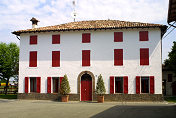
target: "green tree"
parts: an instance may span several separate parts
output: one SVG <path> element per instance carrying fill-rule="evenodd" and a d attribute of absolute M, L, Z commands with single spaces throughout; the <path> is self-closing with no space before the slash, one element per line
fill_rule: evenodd
<path fill-rule="evenodd" d="M 70 93 L 70 87 L 68 79 L 66 74 L 65 74 L 63 79 L 62 79 L 60 92 L 62 95 L 66 95 Z"/>
<path fill-rule="evenodd" d="M 105 94 L 106 91 L 103 79 L 101 73 L 98 77 L 96 88 L 96 92 L 95 90 L 96 94 L 99 94 L 101 97 L 104 93 Z"/>
<path fill-rule="evenodd" d="M 0 79 L 2 80 L 6 80 L 5 94 L 7 94 L 8 85 L 10 77 L 16 77 L 18 75 L 19 67 L 19 47 L 14 43 L 7 44 L 5 43 L 0 43 Z"/>
<path fill-rule="evenodd" d="M 174 40 L 171 52 L 169 52 L 168 56 L 169 58 L 164 61 L 165 68 L 166 66 L 168 69 L 172 69 L 174 72 L 176 76 L 176 43 Z"/>

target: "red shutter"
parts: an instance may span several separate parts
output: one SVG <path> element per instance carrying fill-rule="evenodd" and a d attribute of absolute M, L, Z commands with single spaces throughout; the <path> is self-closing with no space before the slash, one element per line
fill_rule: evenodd
<path fill-rule="evenodd" d="M 52 51 L 52 67 L 60 67 L 60 51 Z"/>
<path fill-rule="evenodd" d="M 149 65 L 149 48 L 141 48 L 140 51 L 140 65 Z"/>
<path fill-rule="evenodd" d="M 114 32 L 114 42 L 123 42 L 123 32 Z"/>
<path fill-rule="evenodd" d="M 30 57 L 29 63 L 29 67 L 37 67 L 37 51 L 30 51 L 30 55 L 29 59 Z"/>
<path fill-rule="evenodd" d="M 60 35 L 52 35 L 52 44 L 60 44 Z"/>
<path fill-rule="evenodd" d="M 51 93 L 51 77 L 48 77 L 47 80 L 47 93 Z"/>
<path fill-rule="evenodd" d="M 34 36 L 30 36 L 30 44 L 37 44 L 37 35 L 32 35 Z"/>
<path fill-rule="evenodd" d="M 90 50 L 82 50 L 82 66 L 90 66 Z"/>
<path fill-rule="evenodd" d="M 123 49 L 114 49 L 114 65 L 117 66 L 122 66 L 123 64 Z"/>
<path fill-rule="evenodd" d="M 61 86 L 62 79 L 65 77 L 60 77 L 60 88 Z"/>
<path fill-rule="evenodd" d="M 114 94 L 114 76 L 110 76 L 110 94 Z"/>
<path fill-rule="evenodd" d="M 29 77 L 25 77 L 25 93 L 28 93 L 28 82 L 29 84 L 28 80 L 29 82 Z"/>
<path fill-rule="evenodd" d="M 140 38 L 139 36 L 140 41 L 148 41 L 149 40 L 148 37 L 148 31 L 141 31 L 139 32 Z"/>
<path fill-rule="evenodd" d="M 140 76 L 136 76 L 136 94 L 140 94 Z"/>
<path fill-rule="evenodd" d="M 37 77 L 37 93 L 40 93 L 41 87 L 41 77 Z"/>
<path fill-rule="evenodd" d="M 150 76 L 150 94 L 154 94 L 154 76 Z"/>
<path fill-rule="evenodd" d="M 128 76 L 124 76 L 124 94 L 128 94 Z"/>
<path fill-rule="evenodd" d="M 90 35 L 91 37 L 90 33 L 83 33 L 82 36 L 82 43 L 90 43 Z"/>

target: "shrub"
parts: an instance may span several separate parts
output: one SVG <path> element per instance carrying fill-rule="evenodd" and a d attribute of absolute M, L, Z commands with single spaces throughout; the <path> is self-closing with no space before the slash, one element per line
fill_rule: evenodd
<path fill-rule="evenodd" d="M 98 77 L 96 88 L 96 94 L 99 94 L 101 97 L 104 93 L 105 95 L 106 90 L 104 84 L 103 77 L 102 79 L 101 73 Z"/>
<path fill-rule="evenodd" d="M 70 93 L 70 87 L 68 79 L 66 74 L 65 73 L 64 77 L 61 82 L 60 92 L 62 95 L 66 95 Z"/>

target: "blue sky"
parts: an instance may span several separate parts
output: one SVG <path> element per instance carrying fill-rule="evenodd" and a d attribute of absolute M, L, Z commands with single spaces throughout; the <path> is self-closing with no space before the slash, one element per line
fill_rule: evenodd
<path fill-rule="evenodd" d="M 31 22 L 29 21 L 33 16 L 40 20 L 39 27 L 54 25 L 65 23 L 73 21 L 72 13 L 73 11 L 72 0 L 0 0 L 0 42 L 10 43 L 11 42 L 16 42 L 19 46 L 19 41 L 11 32 L 16 30 L 27 29 L 31 28 Z M 163 24 L 167 25 L 168 1 L 170 0 L 76 0 L 76 8 L 77 16 L 76 21 L 86 20 L 109 19 L 117 20 L 132 21 L 141 22 L 156 23 Z M 168 52 L 170 51 L 174 41 L 176 41 L 176 30 L 175 30 L 162 40 L 162 47 L 163 45 L 162 56 L 163 60 L 167 58 Z"/>

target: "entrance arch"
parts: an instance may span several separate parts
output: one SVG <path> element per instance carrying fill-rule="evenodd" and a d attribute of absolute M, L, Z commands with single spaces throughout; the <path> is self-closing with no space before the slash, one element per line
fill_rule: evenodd
<path fill-rule="evenodd" d="M 93 95 L 95 91 L 95 78 L 92 72 L 88 71 L 85 71 L 81 72 L 78 76 L 78 84 L 77 91 L 79 95 L 80 93 L 80 100 L 83 101 L 91 101 L 93 99 Z M 81 89 L 81 84 L 83 84 L 82 88 Z M 88 97 L 90 94 L 90 98 Z M 87 93 L 90 92 L 92 93 Z"/>

